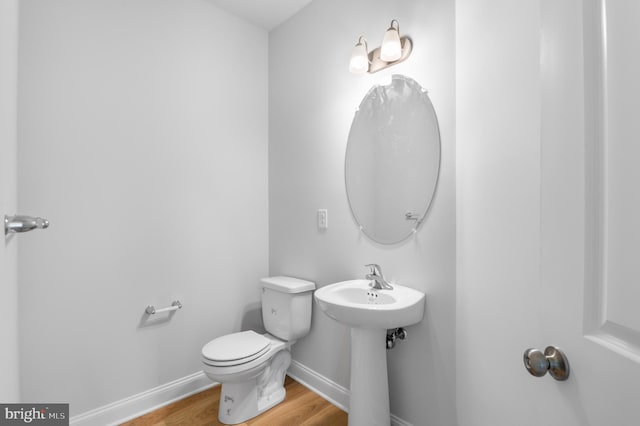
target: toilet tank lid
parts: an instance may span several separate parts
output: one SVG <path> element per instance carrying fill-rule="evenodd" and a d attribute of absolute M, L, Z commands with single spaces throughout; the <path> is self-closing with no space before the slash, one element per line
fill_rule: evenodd
<path fill-rule="evenodd" d="M 300 293 L 315 290 L 315 283 L 313 282 L 291 277 L 283 276 L 276 276 L 274 277 L 269 277 L 261 279 L 262 287 L 271 289 L 285 293 Z"/>

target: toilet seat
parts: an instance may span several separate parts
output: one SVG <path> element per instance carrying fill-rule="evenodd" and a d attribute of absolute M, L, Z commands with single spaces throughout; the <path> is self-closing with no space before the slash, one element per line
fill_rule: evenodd
<path fill-rule="evenodd" d="M 204 346 L 202 350 L 202 356 L 207 364 L 220 367 L 228 367 L 243 364 L 254 360 L 260 357 L 269 351 L 271 340 L 253 331 L 250 330 L 222 336 L 211 341 Z"/>
<path fill-rule="evenodd" d="M 289 348 L 293 342 L 285 342 L 275 337 L 268 334 L 261 335 L 252 331 L 230 334 L 213 340 L 206 345 L 202 351 L 203 370 L 214 380 L 219 382 L 230 381 L 237 381 L 256 374 L 265 368 L 268 364 L 269 359 L 275 354 L 280 351 Z M 218 343 L 227 341 L 227 338 L 231 339 L 231 336 L 246 333 L 244 336 L 258 342 L 262 341 L 249 333 L 252 333 L 267 340 L 267 346 L 254 354 L 248 355 L 247 353 L 241 354 L 239 359 L 223 361 L 221 360 L 211 360 L 208 356 L 220 355 L 215 352 L 214 346 L 218 346 Z M 239 336 L 236 336 L 237 339 L 243 339 Z M 238 356 L 238 353 L 235 354 L 230 356 Z M 247 351 L 253 351 L 255 347 Z M 239 344 L 238 349 L 243 345 Z"/>

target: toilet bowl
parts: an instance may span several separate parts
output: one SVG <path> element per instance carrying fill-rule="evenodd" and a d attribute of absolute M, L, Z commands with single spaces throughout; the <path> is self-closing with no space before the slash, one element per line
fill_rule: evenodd
<path fill-rule="evenodd" d="M 213 340 L 203 347 L 202 351 L 203 365 L 203 370 L 207 376 L 213 380 L 221 383 L 230 382 L 236 382 L 250 379 L 260 374 L 268 365 L 274 354 L 282 350 L 288 350 L 290 343 L 282 341 L 268 334 L 262 335 L 252 331 L 245 331 L 224 336 Z"/>
<path fill-rule="evenodd" d="M 282 341 L 268 334 L 262 335 L 249 330 L 224 336 L 210 342 L 202 348 L 203 370 L 209 378 L 222 384 L 218 419 L 224 424 L 238 424 L 256 416 L 284 400 L 285 394 L 283 384 L 285 375 L 291 360 L 289 349 L 292 343 Z"/>
<path fill-rule="evenodd" d="M 262 316 L 267 333 L 260 334 L 250 330 L 229 334 L 216 338 L 204 345 L 202 352 L 203 372 L 212 380 L 222 384 L 218 415 L 219 422 L 226 424 L 238 424 L 258 415 L 283 401 L 285 397 L 284 379 L 291 362 L 290 347 L 296 340 L 309 332 L 311 315 L 312 293 L 315 288 L 315 283 L 290 277 L 272 277 L 262 279 Z"/>

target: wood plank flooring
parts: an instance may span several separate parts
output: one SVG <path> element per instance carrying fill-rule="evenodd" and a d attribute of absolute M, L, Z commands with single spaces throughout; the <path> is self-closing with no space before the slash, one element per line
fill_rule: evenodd
<path fill-rule="evenodd" d="M 285 380 L 286 397 L 284 401 L 261 415 L 240 424 L 241 426 L 347 426 L 347 413 L 332 404 L 294 380 L 287 376 Z M 218 407 L 221 386 L 219 385 L 122 424 L 121 426 L 198 426 L 221 425 L 218 420 Z"/>

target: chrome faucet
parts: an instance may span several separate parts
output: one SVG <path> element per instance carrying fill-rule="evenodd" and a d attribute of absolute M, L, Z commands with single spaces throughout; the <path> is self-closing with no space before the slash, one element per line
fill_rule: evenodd
<path fill-rule="evenodd" d="M 370 286 L 374 289 L 393 289 L 393 287 L 384 279 L 380 265 L 374 264 L 368 264 L 364 266 L 371 268 L 370 273 L 365 276 L 366 280 L 371 280 Z"/>

